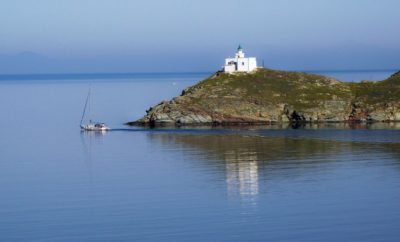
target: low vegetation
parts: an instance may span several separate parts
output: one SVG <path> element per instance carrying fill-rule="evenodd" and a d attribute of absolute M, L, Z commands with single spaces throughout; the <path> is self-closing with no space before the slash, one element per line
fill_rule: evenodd
<path fill-rule="evenodd" d="M 246 73 L 230 74 L 219 72 L 195 85 L 184 90 L 181 96 L 175 98 L 170 101 L 164 101 L 148 110 L 146 115 L 141 119 L 129 124 L 148 124 L 167 123 L 184 124 L 207 123 L 262 123 L 285 122 L 329 122 L 352 121 L 395 121 L 400 120 L 400 72 L 396 73 L 386 80 L 377 82 L 364 81 L 360 83 L 348 83 L 324 76 L 306 73 L 282 71 L 261 68 L 252 73 Z"/>

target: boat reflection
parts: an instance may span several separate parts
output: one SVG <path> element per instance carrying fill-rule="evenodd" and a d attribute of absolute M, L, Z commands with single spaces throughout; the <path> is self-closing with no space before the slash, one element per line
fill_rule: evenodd
<path fill-rule="evenodd" d="M 96 131 L 90 130 L 86 130 L 82 129 L 81 132 L 85 137 L 101 137 L 105 135 L 106 135 L 107 131 L 108 130 L 94 130 Z"/>
<path fill-rule="evenodd" d="M 83 159 L 89 175 L 91 180 L 93 178 L 92 177 L 93 155 L 96 154 L 98 148 L 99 149 L 103 146 L 104 136 L 106 135 L 107 131 L 91 131 L 81 130 L 81 133 L 80 138 L 83 150 L 84 157 Z"/>

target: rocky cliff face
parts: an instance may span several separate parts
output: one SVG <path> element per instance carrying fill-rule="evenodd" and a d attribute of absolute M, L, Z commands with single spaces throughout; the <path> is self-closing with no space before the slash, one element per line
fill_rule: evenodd
<path fill-rule="evenodd" d="M 305 73 L 280 71 L 264 69 L 259 69 L 255 72 L 250 74 L 232 74 L 218 73 L 192 87 L 185 89 L 180 96 L 176 97 L 169 101 L 163 101 L 148 110 L 143 118 L 127 124 L 147 124 L 151 125 L 164 124 L 225 124 L 248 123 L 255 124 L 293 122 L 332 122 L 355 121 L 400 121 L 400 71 L 386 80 L 378 82 L 346 83 L 327 77 Z"/>

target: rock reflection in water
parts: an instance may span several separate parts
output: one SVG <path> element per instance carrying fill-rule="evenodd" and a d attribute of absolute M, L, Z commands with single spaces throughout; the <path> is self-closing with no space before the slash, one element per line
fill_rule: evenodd
<path fill-rule="evenodd" d="M 337 155 L 343 147 L 340 142 L 314 140 L 310 139 L 295 139 L 283 137 L 268 137 L 252 136 L 230 135 L 202 135 L 152 134 L 148 136 L 154 140 L 151 142 L 160 142 L 170 149 L 184 151 L 184 155 L 190 156 L 188 160 L 192 162 L 200 160 L 209 165 L 209 169 L 218 169 L 225 173 L 224 181 L 226 179 L 227 191 L 229 196 L 239 196 L 244 199 L 253 200 L 260 193 L 260 179 L 264 183 L 269 179 L 276 177 L 292 178 L 320 170 L 319 164 L 335 161 L 329 157 L 332 155 Z M 219 174 L 222 172 L 215 172 Z"/>
<path fill-rule="evenodd" d="M 342 164 L 350 164 L 353 157 L 369 154 L 379 157 L 380 154 L 398 159 L 398 143 L 352 142 L 307 138 L 273 137 L 263 136 L 223 135 L 159 134 L 150 134 L 151 142 L 159 142 L 171 149 L 183 152 L 189 162 L 200 161 L 204 162 L 202 166 L 206 165 L 208 170 L 212 169 L 214 174 L 224 173 L 225 177 L 216 178 L 226 180 L 227 192 L 229 196 L 238 196 L 246 200 L 255 201 L 260 192 L 266 192 L 266 183 L 270 182 L 279 187 L 277 181 L 295 179 L 308 180 L 319 179 L 332 172 Z"/>

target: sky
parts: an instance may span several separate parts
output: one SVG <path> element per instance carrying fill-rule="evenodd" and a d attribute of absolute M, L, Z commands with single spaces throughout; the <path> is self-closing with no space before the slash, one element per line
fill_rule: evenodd
<path fill-rule="evenodd" d="M 43 73 L 136 72 L 211 72 L 220 69 L 226 57 L 233 56 L 239 43 L 243 46 L 247 55 L 257 57 L 260 65 L 263 59 L 266 66 L 277 69 L 300 70 L 335 70 L 400 69 L 400 13 L 400 1 L 396 0 L 273 0 L 205 0 L 199 1 L 177 0 L 40 0 L 0 0 L 0 74 Z"/>

